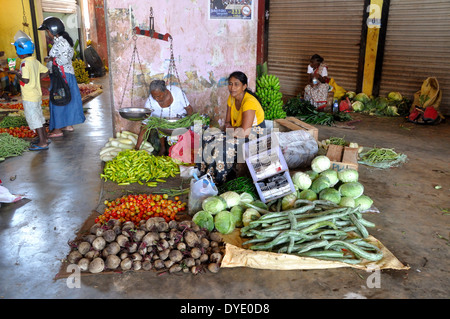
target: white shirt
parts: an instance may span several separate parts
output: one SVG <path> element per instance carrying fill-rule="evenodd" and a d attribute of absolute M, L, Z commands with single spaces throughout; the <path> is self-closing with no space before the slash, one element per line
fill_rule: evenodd
<path fill-rule="evenodd" d="M 186 96 L 179 87 L 175 86 L 170 86 L 170 85 L 166 87 L 171 93 L 173 98 L 173 102 L 170 106 L 165 108 L 161 108 L 158 102 L 153 98 L 151 94 L 148 98 L 145 104 L 145 108 L 153 109 L 151 116 L 157 117 L 170 118 L 174 118 L 178 115 L 183 116 L 187 115 L 185 108 L 189 105 L 189 101 L 188 101 Z"/>
<path fill-rule="evenodd" d="M 328 75 L 327 70 L 328 69 L 324 67 L 322 70 L 321 74 L 319 74 L 323 77 L 327 77 Z M 309 64 L 308 66 L 307 73 L 310 74 L 314 72 L 314 70 Z"/>
<path fill-rule="evenodd" d="M 61 36 L 57 37 L 54 37 L 54 43 L 49 53 L 49 57 L 55 57 L 56 63 L 59 65 L 64 67 L 64 72 L 74 74 L 74 69 L 72 64 L 72 60 L 74 53 L 74 49 L 69 44 L 66 39 Z M 51 71 L 51 63 L 49 69 Z"/>

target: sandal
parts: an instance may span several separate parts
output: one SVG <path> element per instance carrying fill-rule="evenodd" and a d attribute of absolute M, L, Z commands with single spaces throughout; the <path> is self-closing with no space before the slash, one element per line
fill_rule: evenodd
<path fill-rule="evenodd" d="M 62 132 L 60 133 L 50 133 L 47 135 L 49 138 L 62 137 L 64 136 Z"/>
<path fill-rule="evenodd" d="M 29 149 L 30 151 L 34 151 L 47 150 L 49 149 L 49 146 L 48 145 L 44 147 L 39 146 L 35 144 L 32 144 L 30 148 Z"/>
<path fill-rule="evenodd" d="M 72 127 L 68 128 L 63 128 L 60 130 L 64 131 L 73 132 L 74 130 L 74 128 Z"/>

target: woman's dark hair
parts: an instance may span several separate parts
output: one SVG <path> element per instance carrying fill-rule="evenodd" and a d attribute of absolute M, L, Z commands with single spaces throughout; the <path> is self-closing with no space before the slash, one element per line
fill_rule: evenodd
<path fill-rule="evenodd" d="M 70 46 L 73 47 L 74 45 L 73 39 L 70 36 L 66 31 L 63 31 L 57 34 L 60 36 L 61 36 L 65 39 L 66 39 Z"/>
<path fill-rule="evenodd" d="M 253 96 L 261 103 L 258 96 L 248 88 L 248 79 L 245 73 L 244 73 L 240 71 L 235 71 L 229 75 L 228 80 L 229 81 L 232 77 L 235 78 L 240 81 L 243 85 L 247 85 L 247 87 L 245 91 L 252 95 Z"/>
<path fill-rule="evenodd" d="M 311 61 L 314 60 L 320 63 L 321 63 L 325 60 L 320 56 L 321 55 L 315 54 L 310 58 Z"/>

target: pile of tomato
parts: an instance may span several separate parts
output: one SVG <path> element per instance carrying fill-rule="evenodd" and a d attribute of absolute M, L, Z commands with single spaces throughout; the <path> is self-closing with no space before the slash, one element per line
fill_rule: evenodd
<path fill-rule="evenodd" d="M 6 109 L 16 109 L 21 110 L 25 109 L 23 108 L 23 104 L 21 103 L 13 103 L 15 104 L 9 103 L 2 103 L 0 107 Z"/>
<path fill-rule="evenodd" d="M 0 128 L 0 133 L 7 133 L 15 137 L 22 138 L 33 138 L 37 136 L 36 132 L 35 131 L 30 129 L 29 126 L 20 126 L 20 127 Z"/>
<path fill-rule="evenodd" d="M 167 194 L 141 194 L 131 195 L 126 195 L 111 201 L 105 200 L 104 203 L 106 207 L 103 213 L 96 218 L 95 222 L 104 224 L 111 219 L 118 219 L 122 222 L 131 221 L 138 225 L 142 220 L 146 220 L 152 217 L 162 217 L 167 221 L 174 220 L 177 213 L 183 211 L 185 211 L 187 203 L 186 202 L 182 202 L 178 196 L 176 196 L 171 200 Z"/>

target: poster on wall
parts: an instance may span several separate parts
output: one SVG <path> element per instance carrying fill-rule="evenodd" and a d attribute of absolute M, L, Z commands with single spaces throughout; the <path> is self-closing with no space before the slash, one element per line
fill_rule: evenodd
<path fill-rule="evenodd" d="M 238 19 L 251 20 L 253 11 L 253 0 L 210 0 L 210 4 L 209 15 L 210 19 Z"/>

